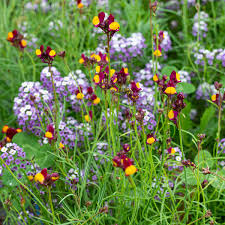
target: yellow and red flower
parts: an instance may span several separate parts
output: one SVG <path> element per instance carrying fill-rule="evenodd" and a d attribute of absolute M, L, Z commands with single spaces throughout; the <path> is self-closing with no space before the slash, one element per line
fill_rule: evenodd
<path fill-rule="evenodd" d="M 177 151 L 173 148 L 171 147 L 167 149 L 168 154 L 175 154 L 176 152 Z"/>
<path fill-rule="evenodd" d="M 93 114 L 92 111 L 89 111 L 88 114 L 87 113 L 84 117 L 86 121 L 87 122 L 91 122 L 92 118 L 93 118 Z"/>
<path fill-rule="evenodd" d="M 57 173 L 48 174 L 47 169 L 48 168 L 44 168 L 40 173 L 38 173 L 34 176 L 29 176 L 28 179 L 32 181 L 33 179 L 36 183 L 37 182 L 43 185 L 48 186 L 52 185 L 53 183 L 59 179 L 59 174 Z"/>
<path fill-rule="evenodd" d="M 156 139 L 153 134 L 148 134 L 147 137 L 146 144 L 151 145 L 156 142 Z"/>
<path fill-rule="evenodd" d="M 20 32 L 16 30 L 12 30 L 14 31 L 8 33 L 7 40 L 8 41 L 15 47 L 21 50 L 22 52 L 27 46 L 27 42 L 24 38 L 22 34 L 20 34 Z"/>
<path fill-rule="evenodd" d="M 51 47 L 47 46 L 47 48 L 44 52 L 44 46 L 42 45 L 41 44 L 40 49 L 36 49 L 36 53 L 35 51 L 36 54 L 42 61 L 44 63 L 52 64 L 52 60 L 53 62 L 55 55 L 56 57 L 56 53 L 55 50 L 51 49 Z"/>
<path fill-rule="evenodd" d="M 118 153 L 112 160 L 113 161 L 113 165 L 114 167 L 118 167 L 123 169 L 125 173 L 125 176 L 129 176 L 132 175 L 137 172 L 137 168 L 133 165 L 134 161 L 126 156 L 127 155 Z"/>
<path fill-rule="evenodd" d="M 81 0 L 77 0 L 77 5 L 78 9 L 82 9 L 84 6 Z"/>
<path fill-rule="evenodd" d="M 50 141 L 54 139 L 55 130 L 53 126 L 52 125 L 48 125 L 47 128 L 46 132 L 45 133 L 45 137 Z"/>
<path fill-rule="evenodd" d="M 91 97 L 92 102 L 95 106 L 96 105 L 100 103 L 100 99 L 101 98 L 97 97 L 97 95 L 93 94 Z"/>
<path fill-rule="evenodd" d="M 110 39 L 118 30 L 119 32 L 120 27 L 119 23 L 114 21 L 114 16 L 111 14 L 109 15 L 107 19 L 105 19 L 105 14 L 104 12 L 100 12 L 98 15 L 93 18 L 92 22 L 95 27 L 98 27 L 104 31 L 108 36 L 109 33 Z"/>

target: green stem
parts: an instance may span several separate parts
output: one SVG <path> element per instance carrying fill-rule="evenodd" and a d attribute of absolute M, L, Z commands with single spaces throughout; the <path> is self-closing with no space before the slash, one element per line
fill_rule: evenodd
<path fill-rule="evenodd" d="M 49 186 L 48 189 L 49 198 L 49 202 L 51 209 L 53 218 L 53 222 L 55 225 L 55 215 L 54 208 L 52 203 L 51 190 L 51 186 Z"/>

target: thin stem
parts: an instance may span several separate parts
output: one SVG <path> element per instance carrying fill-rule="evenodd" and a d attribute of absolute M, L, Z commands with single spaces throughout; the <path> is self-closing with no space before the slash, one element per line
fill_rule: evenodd
<path fill-rule="evenodd" d="M 53 218 L 53 222 L 55 225 L 55 217 L 54 208 L 52 203 L 51 190 L 51 186 L 49 186 L 48 189 L 49 198 L 49 202 L 51 209 Z"/>

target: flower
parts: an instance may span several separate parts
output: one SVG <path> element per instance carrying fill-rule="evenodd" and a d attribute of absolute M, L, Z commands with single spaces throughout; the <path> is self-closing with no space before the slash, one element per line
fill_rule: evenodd
<path fill-rule="evenodd" d="M 22 51 L 27 47 L 27 43 L 26 40 L 22 39 L 24 38 L 22 34 L 18 33 L 20 32 L 16 30 L 12 30 L 14 31 L 8 33 L 7 40 L 8 41 L 15 47 Z"/>
<path fill-rule="evenodd" d="M 86 122 L 90 122 L 91 121 L 93 116 L 92 111 L 88 111 L 90 112 L 86 115 L 84 117 L 86 121 Z"/>
<path fill-rule="evenodd" d="M 161 50 L 160 49 L 156 49 L 153 54 L 158 57 L 162 56 Z"/>
<path fill-rule="evenodd" d="M 118 167 L 123 169 L 125 173 L 125 176 L 129 176 L 132 175 L 137 172 L 137 169 L 133 164 L 134 161 L 126 156 L 126 152 L 125 155 L 123 152 L 119 152 L 112 160 L 113 164 L 114 167 Z"/>
<path fill-rule="evenodd" d="M 92 102 L 95 106 L 96 105 L 100 103 L 100 98 L 95 95 L 94 93 L 91 97 Z"/>
<path fill-rule="evenodd" d="M 173 121 L 176 125 L 177 121 L 178 112 L 171 109 L 168 113 L 168 116 L 169 120 Z"/>
<path fill-rule="evenodd" d="M 119 31 L 120 26 L 118 22 L 113 22 L 109 25 L 109 29 L 115 31 Z"/>
<path fill-rule="evenodd" d="M 176 90 L 176 88 L 174 86 L 170 85 L 168 85 L 164 92 L 165 94 L 169 95 L 173 95 L 177 93 Z"/>
<path fill-rule="evenodd" d="M 170 154 L 175 154 L 176 152 L 177 151 L 173 148 L 171 147 L 166 151 Z"/>
<path fill-rule="evenodd" d="M 10 126 L 4 125 L 2 129 L 2 133 L 6 133 L 9 128 L 9 127 Z"/>
<path fill-rule="evenodd" d="M 41 44 L 40 49 L 36 49 L 36 54 L 42 61 L 44 63 L 52 64 L 52 60 L 53 62 L 55 55 L 56 57 L 56 53 L 55 50 L 51 49 L 51 47 L 47 46 L 47 48 L 44 52 L 44 46 L 42 45 Z"/>
<path fill-rule="evenodd" d="M 84 6 L 81 0 L 77 0 L 77 5 L 78 9 L 80 9 L 84 7 Z"/>
<path fill-rule="evenodd" d="M 48 174 L 47 169 L 48 168 L 44 168 L 41 172 L 36 174 L 33 179 L 34 179 L 34 181 L 46 186 L 49 186 L 53 184 L 53 183 L 59 179 L 59 174 L 57 173 Z M 31 179 L 31 178 L 32 177 L 28 178 Z"/>
<path fill-rule="evenodd" d="M 105 34 L 109 35 L 110 40 L 116 32 L 119 31 L 120 26 L 119 23 L 114 21 L 114 16 L 111 14 L 109 15 L 107 19 L 105 19 L 105 14 L 104 12 L 100 12 L 98 15 L 93 18 L 92 22 L 95 27 L 100 27 L 98 28 L 102 29 Z"/>
<path fill-rule="evenodd" d="M 154 136 L 152 135 L 154 134 L 148 134 L 147 137 L 147 139 L 146 143 L 150 145 L 153 145 L 151 144 L 155 143 L 156 140 Z"/>
<path fill-rule="evenodd" d="M 47 140 L 53 140 L 54 138 L 54 134 L 55 130 L 53 126 L 52 125 L 48 125 L 47 128 L 47 130 L 45 134 L 45 137 L 49 139 Z"/>
<path fill-rule="evenodd" d="M 130 145 L 128 144 L 124 144 L 123 147 L 123 149 L 126 153 L 130 151 Z"/>

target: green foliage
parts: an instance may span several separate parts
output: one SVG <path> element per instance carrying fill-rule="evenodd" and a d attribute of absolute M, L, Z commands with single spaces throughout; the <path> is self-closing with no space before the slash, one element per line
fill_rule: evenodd
<path fill-rule="evenodd" d="M 194 170 L 190 168 L 186 168 L 186 174 L 185 176 L 185 172 L 184 170 L 180 176 L 183 182 L 189 184 L 187 185 L 196 186 L 200 184 L 204 181 L 205 178 L 206 180 L 206 176 L 201 173 L 200 172 L 199 174 L 197 169 Z"/>
<path fill-rule="evenodd" d="M 40 145 L 38 141 L 38 137 L 34 136 L 35 135 L 28 134 L 24 132 L 22 132 L 18 134 L 13 138 L 13 142 L 22 147 L 26 154 L 27 159 L 30 160 L 35 160 L 41 168 L 48 167 L 49 167 L 52 165 L 53 165 L 55 159 L 53 155 L 51 153 L 51 147 L 49 144 L 45 144 L 42 146 Z"/>
<path fill-rule="evenodd" d="M 209 180 L 210 184 L 215 188 L 222 191 L 223 190 L 225 189 L 225 171 L 223 170 L 219 170 L 221 171 L 212 171 L 218 175 L 211 174 L 213 175 L 210 175 Z"/>
<path fill-rule="evenodd" d="M 173 72 L 171 71 L 175 71 L 178 72 L 177 68 L 173 66 L 166 66 L 162 69 L 161 74 L 164 75 L 171 76 L 169 75 Z"/>
<path fill-rule="evenodd" d="M 194 93 L 196 89 L 194 85 L 190 83 L 180 82 L 182 83 L 178 83 L 176 88 L 177 92 L 183 92 L 185 94 L 189 94 Z"/>
<path fill-rule="evenodd" d="M 197 166 L 198 164 L 199 168 L 205 168 L 209 167 L 211 169 L 213 167 L 214 163 L 214 159 L 212 157 L 210 152 L 205 150 L 201 150 L 199 153 L 199 155 L 197 154 L 194 161 Z"/>
<path fill-rule="evenodd" d="M 211 106 L 207 108 L 206 109 L 204 112 L 202 117 L 201 117 L 199 129 L 199 133 L 205 133 L 209 135 L 212 135 L 217 127 L 216 128 L 217 123 L 216 125 L 214 118 L 216 110 L 214 106 Z"/>

